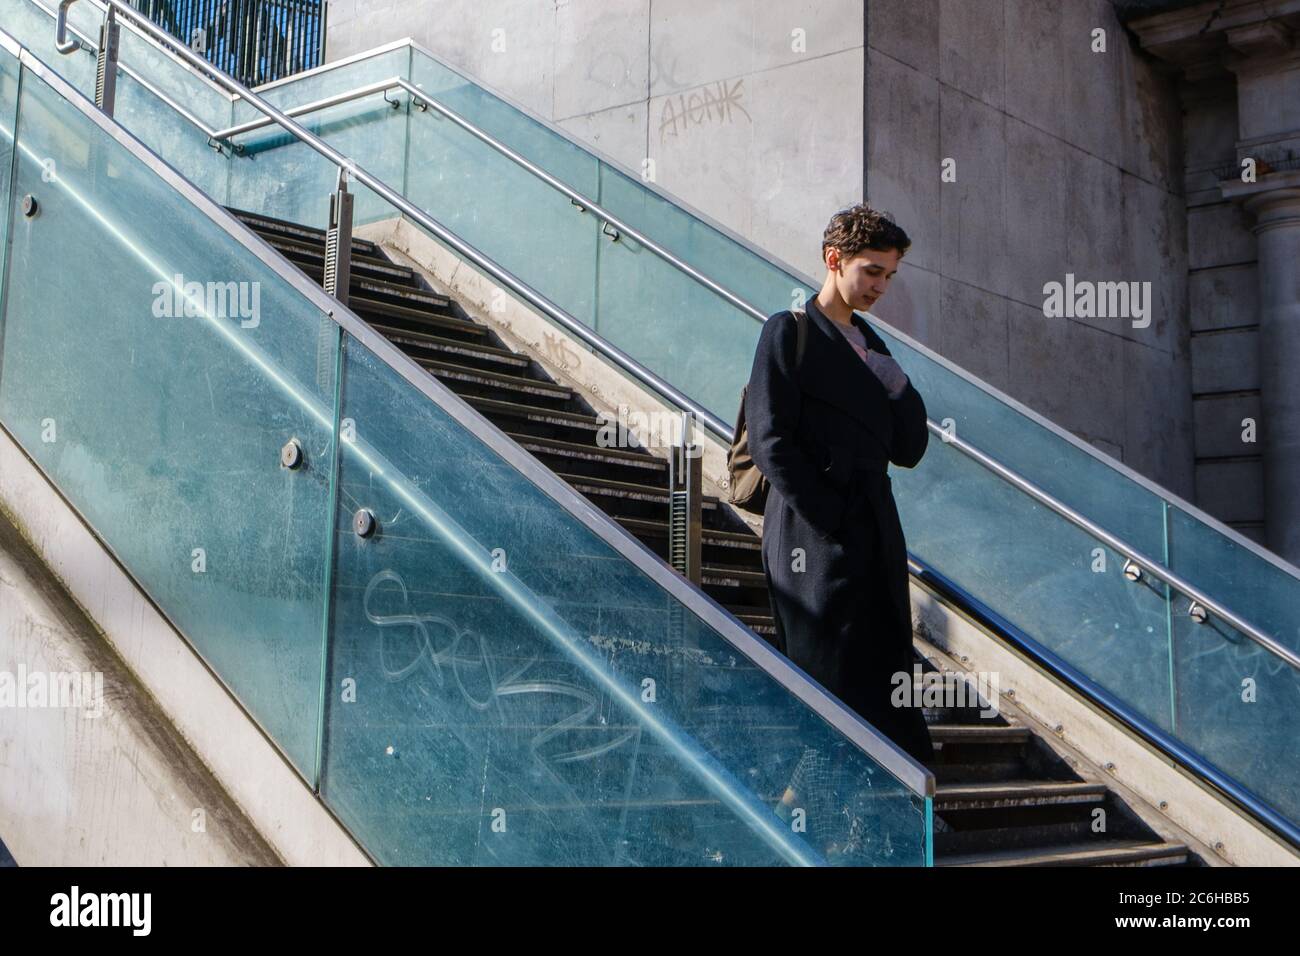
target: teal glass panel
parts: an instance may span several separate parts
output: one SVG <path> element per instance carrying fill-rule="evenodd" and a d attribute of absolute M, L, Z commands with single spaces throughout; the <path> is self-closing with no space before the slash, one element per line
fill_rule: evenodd
<path fill-rule="evenodd" d="M 1293 652 L 1300 653 L 1300 574 L 1280 559 L 1263 557 L 1250 547 L 1229 537 L 1177 506 L 1169 506 L 1170 568 L 1190 583 L 1212 596 L 1217 596 L 1244 619 Z"/>
<path fill-rule="evenodd" d="M 229 172 L 229 151 L 220 151 L 209 146 L 207 136 L 186 117 L 174 109 L 126 72 L 119 71 L 113 114 L 116 121 L 198 187 L 218 202 L 225 202 Z M 143 70 L 139 65 L 152 66 L 150 59 L 162 56 L 153 48 L 123 29 L 123 49 L 147 51 L 150 56 L 128 56 L 124 51 L 122 59 L 175 102 L 181 105 L 213 131 L 228 126 L 232 108 L 230 100 L 196 83 L 166 85 L 171 79 L 167 73 L 186 75 L 182 71 L 157 69 Z"/>
<path fill-rule="evenodd" d="M 584 323 L 592 326 L 596 309 L 596 251 L 609 243 L 593 215 L 581 212 L 567 196 L 434 110 L 411 112 L 406 197 L 433 218 Z M 583 195 L 596 196 L 599 168 L 591 156 L 454 72 L 415 51 L 412 66 L 412 83 L 454 112 L 466 118 Z"/>
<path fill-rule="evenodd" d="M 137 76 L 159 89 L 212 130 L 229 126 L 232 109 L 231 99 L 213 85 L 133 31 L 124 19 L 119 18 L 119 62 L 127 69 L 119 68 L 114 110 L 116 120 L 131 131 L 133 135 L 219 201 L 225 201 L 227 158 L 206 145 L 206 137 L 188 120 L 138 82 Z M 31 0 L 0 0 L 0 29 L 4 29 L 93 102 L 95 87 L 95 58 L 87 46 L 70 54 L 60 54 L 54 45 L 56 19 Z M 91 3 L 76 3 L 70 9 L 70 22 L 95 44 L 103 14 Z"/>
<path fill-rule="evenodd" d="M 748 379 L 762 323 L 630 236 L 602 243 L 599 249 L 599 309 L 595 328 L 602 336 L 671 383 L 690 383 L 689 395 L 724 421 L 734 421 L 742 390 Z M 699 234 L 705 241 L 715 233 L 697 221 L 686 219 L 669 204 L 631 180 L 602 168 L 602 204 L 615 197 L 611 208 L 661 244 L 663 234 L 674 231 L 677 245 L 690 245 L 689 236 Z M 769 311 L 790 307 L 792 296 L 788 279 L 782 288 L 773 289 L 765 301 L 782 303 Z M 668 227 L 662 230 L 643 228 L 647 222 Z M 732 274 L 711 273 L 727 277 L 719 283 L 725 288 Z"/>
<path fill-rule="evenodd" d="M 925 802 L 846 740 L 731 643 L 705 624 L 389 366 L 348 337 L 344 365 L 341 458 L 322 797 L 378 860 L 388 864 L 591 865 L 924 864 L 927 844 Z M 807 827 L 804 833 L 775 807 L 789 787 Z M 354 516 L 365 508 L 378 526 L 368 538 L 354 533 Z"/>
<path fill-rule="evenodd" d="M 900 511 L 907 516 L 925 516 L 925 520 L 904 520 L 909 550 L 1029 634 L 1032 638 L 1121 698 L 1159 728 L 1171 729 L 1170 659 L 1166 588 L 1147 574 L 1134 583 L 1123 575 L 1124 558 L 1049 509 L 1034 502 L 952 446 L 933 437 L 925 458 L 905 480 L 892 480 Z"/>
<path fill-rule="evenodd" d="M 1173 609 L 1177 737 L 1213 765 L 1232 776 L 1292 821 L 1300 820 L 1300 673 L 1290 664 L 1211 614 L 1203 624 L 1188 616 L 1189 599 L 1176 594 Z"/>
<path fill-rule="evenodd" d="M 327 227 L 330 194 L 335 190 L 338 167 L 276 126 L 268 126 L 233 138 L 244 150 L 233 158 L 228 205 L 320 228 Z M 399 192 L 406 153 L 409 97 L 400 91 L 378 93 L 296 117 L 297 122 Z M 408 75 L 409 51 L 402 48 L 346 66 L 267 88 L 258 95 L 282 110 L 313 102 L 381 80 Z M 397 216 L 393 207 L 359 183 L 353 182 L 355 226 Z M 235 103 L 233 125 L 265 117 L 258 109 L 241 100 Z"/>
<path fill-rule="evenodd" d="M 1117 471 L 1112 466 L 1025 415 L 888 332 L 877 322 L 872 323 L 925 399 L 929 419 L 984 452 L 1103 527 L 1124 537 L 1131 545 L 1157 561 L 1165 560 L 1163 498 Z M 905 529 L 936 517 L 914 511 L 903 516 Z"/>
<path fill-rule="evenodd" d="M 411 82 L 457 114 L 467 119 L 523 157 L 574 189 L 594 197 L 599 185 L 594 157 L 586 151 L 515 108 L 468 78 L 416 49 L 411 50 Z M 408 174 L 409 184 L 414 185 L 430 171 L 437 173 L 436 168 L 423 163 L 419 151 L 413 152 Z M 437 113 L 425 113 L 432 120 Z"/>
<path fill-rule="evenodd" d="M 209 130 L 217 131 L 230 126 L 233 107 L 230 96 L 123 24 L 120 34 L 120 62 L 131 71 L 119 70 L 113 116 L 137 138 L 215 200 L 225 203 L 229 170 L 229 150 L 219 152 L 208 145 L 208 137 L 188 119 L 138 81 L 139 77 L 191 114 Z"/>
<path fill-rule="evenodd" d="M 637 178 L 631 176 L 602 161 L 600 203 L 613 213 L 631 223 L 671 253 L 688 263 L 724 287 L 735 292 L 766 315 L 802 305 L 816 290 L 726 233 L 699 218 Z"/>
<path fill-rule="evenodd" d="M 4 203 L 3 209 L 10 209 L 11 175 L 15 136 L 15 126 L 19 88 L 20 66 L 18 58 L 0 45 L 0 203 Z M 0 214 L 0 303 L 3 303 L 4 283 L 3 261 L 7 248 L 8 217 Z M 0 311 L 0 335 L 2 337 L 3 315 Z"/>
<path fill-rule="evenodd" d="M 320 691 L 337 327 L 294 289 L 32 72 L 24 71 L 18 123 L 18 150 L 0 363 L 0 419 L 308 779 L 315 773 Z M 291 438 L 299 441 L 306 463 L 295 471 L 281 466 L 280 450 Z M 38 213 L 28 219 L 16 205 L 25 193 L 37 197 Z"/>
<path fill-rule="evenodd" d="M 84 47 L 73 54 L 63 55 L 55 47 L 56 23 L 55 18 L 31 0 L 0 0 L 0 28 L 52 67 L 71 84 L 93 101 L 95 82 L 95 57 Z M 70 7 L 70 24 L 80 27 L 92 41 L 98 36 L 98 24 L 91 26 L 93 18 L 89 4 L 82 3 Z M 52 3 L 50 9 L 56 9 L 58 4 Z M 70 31 L 69 36 L 77 36 Z"/>
<path fill-rule="evenodd" d="M 1176 692 L 1178 703 L 1178 737 L 1210 762 L 1239 780 L 1290 819 L 1300 819 L 1300 678 L 1300 670 L 1210 612 L 1202 624 L 1188 615 L 1189 598 L 1176 594 L 1173 610 Z M 1229 595 L 1228 607 L 1291 652 L 1300 651 L 1300 582 L 1280 563 L 1269 561 L 1245 545 L 1228 538 L 1181 509 L 1170 508 L 1170 567 L 1191 583 L 1211 595 Z"/>

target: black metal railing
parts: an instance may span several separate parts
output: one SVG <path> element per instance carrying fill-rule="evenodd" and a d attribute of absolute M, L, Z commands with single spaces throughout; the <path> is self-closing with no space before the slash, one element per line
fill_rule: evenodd
<path fill-rule="evenodd" d="M 309 69 L 323 62 L 326 19 L 326 0 L 127 0 L 130 4 L 214 65 L 247 86 L 252 87 Z"/>

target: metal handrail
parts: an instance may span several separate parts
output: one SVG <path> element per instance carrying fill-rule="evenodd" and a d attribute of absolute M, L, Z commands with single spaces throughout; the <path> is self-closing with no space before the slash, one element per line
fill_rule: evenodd
<path fill-rule="evenodd" d="M 419 88 L 402 79 L 399 84 L 418 101 L 427 104 L 465 130 L 555 189 L 566 195 L 582 209 L 594 211 L 596 215 L 652 252 L 752 317 L 766 322 L 767 315 L 695 268 L 593 200 L 570 187 L 533 163 L 479 127 L 432 98 Z"/>
<path fill-rule="evenodd" d="M 1295 846 L 1300 848 L 1300 825 L 1289 819 L 1253 791 L 1155 723 L 1150 718 L 1084 673 L 923 560 L 909 554 L 912 575 L 945 602 L 959 607 L 978 625 L 998 635 L 1000 639 L 1026 655 L 1041 668 L 1097 705 L 1175 761 L 1218 789 L 1233 801 Z"/>
<path fill-rule="evenodd" d="M 38 0 L 31 0 L 38 9 L 56 19 L 56 47 L 61 53 L 69 54 L 85 48 L 92 56 L 98 52 L 97 43 L 68 21 L 66 15 L 67 7 L 76 0 L 61 2 L 57 13 L 52 12 Z M 211 139 L 215 137 L 216 132 L 186 108 L 125 63 L 119 62 L 119 68 L 134 81 L 203 132 Z M 67 36 L 65 31 L 70 32 L 73 36 Z"/>
<path fill-rule="evenodd" d="M 295 117 L 327 108 L 400 86 L 404 82 L 397 76 L 388 79 L 374 82 L 334 95 L 284 110 L 286 116 Z M 251 120 L 214 132 L 213 137 L 218 140 L 227 140 L 237 135 L 275 124 L 275 120 L 268 117 Z"/>
<path fill-rule="evenodd" d="M 336 105 L 396 86 L 406 91 L 421 108 L 428 106 L 536 177 L 570 198 L 583 211 L 591 211 L 608 224 L 630 237 L 677 269 L 726 300 L 738 309 L 761 321 L 766 321 L 767 315 L 734 293 L 701 272 L 591 198 L 569 186 L 529 160 L 489 133 L 432 97 L 422 89 L 399 77 L 370 84 L 287 110 L 286 115 L 295 116 Z M 218 132 L 215 138 L 224 139 L 273 124 L 275 120 L 265 118 L 246 122 Z"/>
<path fill-rule="evenodd" d="M 399 210 L 549 316 L 648 387 L 689 412 L 728 443 L 734 438 L 731 428 L 684 393 L 575 319 L 565 310 L 464 241 L 395 191 L 289 118 L 392 88 L 394 82 L 417 100 L 428 105 L 539 178 L 641 242 L 658 255 L 762 321 L 766 316 L 585 196 L 556 179 L 482 129 L 436 101 L 423 90 L 400 78 L 376 82 L 282 112 L 218 70 L 213 72 L 218 80 L 265 114 L 265 120 L 251 121 L 213 135 L 223 138 L 275 123 L 354 176 Z M 1179 576 L 997 460 L 927 419 L 927 427 L 959 450 L 1172 586 L 1299 671 L 1300 656 Z M 198 65 L 207 63 L 186 48 L 177 46 L 174 38 L 120 0 L 98 0 L 106 6 L 116 7 L 135 23 Z M 60 15 L 76 0 L 61 0 Z"/>
<path fill-rule="evenodd" d="M 927 425 L 943 440 L 1054 512 L 1160 579 L 1173 588 L 1219 616 L 1236 629 L 1296 669 L 1300 671 L 1300 655 L 1281 644 L 1172 571 L 1038 486 L 964 440 L 949 434 L 931 421 Z"/>
<path fill-rule="evenodd" d="M 62 54 L 70 54 L 81 48 L 81 43 L 77 38 L 67 38 L 67 10 L 75 0 L 61 0 L 57 10 L 56 25 L 56 38 L 55 45 L 57 50 Z"/>
<path fill-rule="evenodd" d="M 181 64 L 186 71 L 190 73 L 213 91 L 233 102 L 230 93 L 217 85 L 210 76 L 212 64 L 205 64 L 204 70 L 195 70 L 188 64 Z M 67 27 L 79 42 L 80 46 L 93 54 L 97 52 L 98 48 L 96 43 L 64 17 Z M 55 21 L 57 34 L 57 10 L 46 5 L 45 0 L 27 0 L 36 8 Z M 140 38 L 149 45 L 165 53 L 170 47 L 164 48 L 151 36 Z M 93 5 L 104 8 L 103 0 L 87 0 Z M 123 71 L 134 77 L 138 76 L 119 63 Z M 178 42 L 172 36 L 172 42 Z"/>
<path fill-rule="evenodd" d="M 720 435 L 727 430 L 726 424 L 671 384 L 601 337 L 542 294 L 439 223 L 383 182 L 294 121 L 288 114 L 264 100 L 235 80 L 213 67 L 147 18 L 121 0 L 100 0 L 103 6 L 115 8 L 128 20 L 174 51 L 175 55 L 195 66 L 205 66 L 218 82 L 240 96 L 275 123 L 370 189 L 480 269 L 503 283 L 523 299 L 616 364 L 634 378 L 683 409 L 691 411 L 695 418 Z"/>
<path fill-rule="evenodd" d="M 582 211 L 590 211 L 676 268 L 753 318 L 765 322 L 767 315 L 731 291 L 698 270 L 591 198 L 569 186 L 529 160 L 483 129 L 431 97 L 423 90 L 400 77 L 391 77 L 285 110 L 286 115 L 296 117 L 358 99 L 371 94 L 399 87 L 411 95 L 413 102 L 430 107 L 534 176 L 568 197 Z M 238 124 L 212 133 L 214 139 L 223 140 L 275 124 L 275 120 L 268 116 Z M 705 414 L 699 406 L 688 408 L 698 416 Z"/>

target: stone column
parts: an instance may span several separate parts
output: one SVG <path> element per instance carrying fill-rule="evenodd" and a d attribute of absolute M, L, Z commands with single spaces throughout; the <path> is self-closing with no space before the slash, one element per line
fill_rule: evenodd
<path fill-rule="evenodd" d="M 1240 202 L 1255 218 L 1254 232 L 1257 238 L 1261 393 L 1261 420 L 1257 425 L 1262 448 L 1266 545 L 1292 563 L 1300 564 L 1300 171 L 1263 174 L 1257 182 L 1223 184 L 1223 194 Z"/>

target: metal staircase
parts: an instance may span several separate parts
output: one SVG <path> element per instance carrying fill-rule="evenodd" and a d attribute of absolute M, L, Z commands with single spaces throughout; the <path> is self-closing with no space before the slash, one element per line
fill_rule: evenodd
<path fill-rule="evenodd" d="M 393 261 L 374 242 L 352 238 L 347 303 L 353 311 L 664 560 L 669 560 L 669 464 L 646 449 L 601 447 L 597 442 L 601 419 L 578 391 L 555 381 L 535 358 L 509 350 L 490 328 L 474 320 L 453 300 L 432 290 L 416 271 Z M 1157 866 L 1199 865 L 1199 858 L 1184 844 L 1163 840 L 1103 782 L 1084 780 L 1024 723 L 1011 723 L 1001 714 L 988 718 L 974 705 L 925 710 L 936 751 L 935 865 L 968 866 L 1102 865 Z M 726 503 L 705 494 L 701 504 L 702 589 L 755 632 L 770 639 L 775 632 L 761 559 L 760 539 Z M 326 269 L 326 231 L 233 208 L 232 213 L 316 282 L 323 283 Z M 925 672 L 934 672 L 935 665 L 918 652 L 915 658 Z M 1100 809 L 1107 824 L 1103 833 L 1093 830 Z"/>

